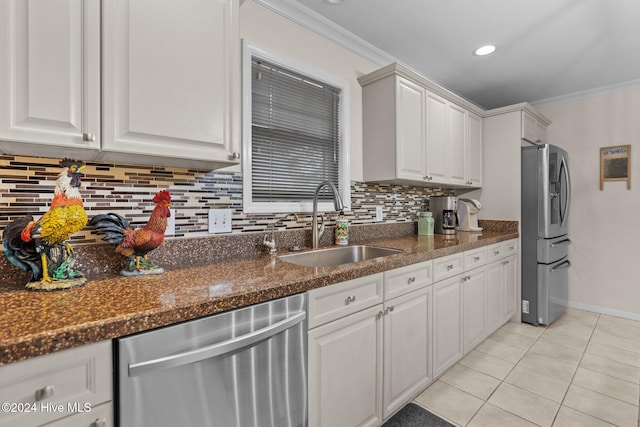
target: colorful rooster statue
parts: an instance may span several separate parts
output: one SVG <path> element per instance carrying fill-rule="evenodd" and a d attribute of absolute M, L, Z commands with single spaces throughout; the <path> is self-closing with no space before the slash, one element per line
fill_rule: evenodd
<path fill-rule="evenodd" d="M 33 279 L 25 286 L 31 290 L 58 290 L 82 285 L 87 282 L 83 274 L 73 269 L 73 250 L 67 240 L 87 224 L 87 215 L 84 209 L 79 189 L 81 182 L 81 172 L 85 167 L 82 162 L 64 158 L 59 164 L 63 169 L 56 181 L 54 196 L 48 211 L 37 221 L 30 215 L 9 224 L 3 232 L 3 243 L 5 255 L 12 264 L 25 271 L 32 271 Z"/>
<path fill-rule="evenodd" d="M 115 213 L 101 214 L 94 216 L 88 224 L 94 228 L 94 233 L 105 236 L 101 240 L 118 244 L 116 251 L 129 258 L 129 264 L 120 274 L 127 276 L 145 274 L 161 274 L 164 270 L 148 259 L 147 254 L 161 245 L 164 239 L 164 235 L 170 215 L 171 197 L 169 192 L 161 189 L 152 200 L 156 205 L 147 224 L 143 228 L 133 229 L 125 218 Z"/>

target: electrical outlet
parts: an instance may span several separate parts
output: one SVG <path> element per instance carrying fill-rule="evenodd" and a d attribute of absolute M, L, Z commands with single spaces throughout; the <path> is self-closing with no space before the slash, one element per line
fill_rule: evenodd
<path fill-rule="evenodd" d="M 165 232 L 165 236 L 174 236 L 175 234 L 175 220 L 176 210 L 174 209 L 170 209 L 170 217 L 168 218 L 167 225 Z"/>
<path fill-rule="evenodd" d="M 211 209 L 208 211 L 209 217 L 209 233 L 230 233 L 232 229 L 231 224 L 231 209 Z"/>
<path fill-rule="evenodd" d="M 376 221 L 382 221 L 383 219 L 383 207 L 381 206 L 376 206 Z"/>

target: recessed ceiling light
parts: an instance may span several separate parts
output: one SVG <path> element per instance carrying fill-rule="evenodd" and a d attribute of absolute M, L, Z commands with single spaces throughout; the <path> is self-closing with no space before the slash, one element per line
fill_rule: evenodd
<path fill-rule="evenodd" d="M 488 55 L 492 53 L 497 49 L 494 45 L 486 45 L 476 49 L 473 53 L 474 55 L 479 56 L 483 56 Z"/>

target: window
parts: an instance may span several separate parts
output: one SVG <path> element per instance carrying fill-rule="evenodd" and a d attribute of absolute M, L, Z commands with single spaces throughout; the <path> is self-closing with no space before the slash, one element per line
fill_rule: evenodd
<path fill-rule="evenodd" d="M 328 180 L 336 185 L 346 207 L 350 205 L 350 186 L 348 168 L 348 150 L 345 138 L 345 84 L 312 71 L 305 67 L 285 61 L 245 43 L 243 57 L 243 197 L 244 211 L 252 213 L 311 212 L 314 190 L 320 182 Z M 322 191 L 318 210 L 333 211 L 333 205 L 330 193 Z"/>

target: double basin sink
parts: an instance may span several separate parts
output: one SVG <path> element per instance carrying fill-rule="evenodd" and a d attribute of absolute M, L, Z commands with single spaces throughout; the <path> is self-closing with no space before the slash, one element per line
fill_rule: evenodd
<path fill-rule="evenodd" d="M 284 255 L 278 257 L 280 260 L 297 265 L 309 267 L 326 267 L 335 266 L 343 264 L 354 263 L 371 259 L 383 257 L 401 253 L 401 250 L 365 245 L 355 245 L 353 246 L 335 247 L 327 249 L 323 249 L 300 253 Z"/>

